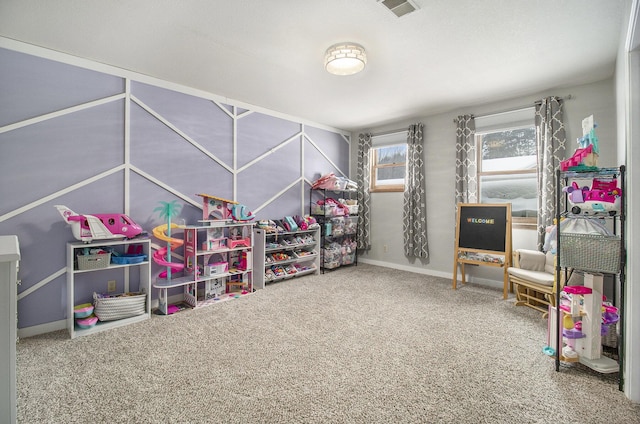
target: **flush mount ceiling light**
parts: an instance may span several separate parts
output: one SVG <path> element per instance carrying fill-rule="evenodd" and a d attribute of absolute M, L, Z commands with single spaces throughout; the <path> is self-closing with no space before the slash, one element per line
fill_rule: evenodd
<path fill-rule="evenodd" d="M 337 75 L 351 75 L 362 71 L 367 63 L 365 50 L 361 45 L 354 43 L 338 43 L 328 48 L 325 57 L 325 68 L 329 73 Z"/>

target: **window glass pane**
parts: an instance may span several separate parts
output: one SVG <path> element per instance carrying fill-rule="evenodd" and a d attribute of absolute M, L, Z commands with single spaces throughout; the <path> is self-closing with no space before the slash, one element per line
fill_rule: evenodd
<path fill-rule="evenodd" d="M 517 217 L 537 217 L 537 176 L 534 174 L 503 174 L 501 175 L 480 176 L 480 199 L 481 203 L 512 203 L 512 216 Z"/>
<path fill-rule="evenodd" d="M 380 185 L 399 184 L 404 184 L 405 174 L 405 168 L 404 164 L 403 166 L 396 166 L 380 168 L 377 169 L 376 180 L 376 184 Z"/>
<path fill-rule="evenodd" d="M 481 135 L 481 168 L 482 172 L 492 172 L 522 170 L 536 170 L 536 152 L 535 131 L 535 127 L 529 127 L 489 133 Z"/>
<path fill-rule="evenodd" d="M 404 164 L 406 161 L 406 145 L 394 145 L 396 146 L 381 147 L 377 149 L 377 164 Z"/>

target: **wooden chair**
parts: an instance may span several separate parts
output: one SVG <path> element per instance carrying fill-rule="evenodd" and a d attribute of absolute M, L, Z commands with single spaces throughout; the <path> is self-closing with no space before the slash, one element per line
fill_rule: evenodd
<path fill-rule="evenodd" d="M 507 269 L 510 284 L 515 288 L 516 296 L 516 306 L 524 305 L 537 310 L 543 313 L 543 318 L 547 318 L 549 306 L 555 306 L 555 298 L 556 294 L 554 255 L 550 252 L 545 253 L 538 251 L 523 249 L 516 249 L 513 254 L 513 266 Z"/>

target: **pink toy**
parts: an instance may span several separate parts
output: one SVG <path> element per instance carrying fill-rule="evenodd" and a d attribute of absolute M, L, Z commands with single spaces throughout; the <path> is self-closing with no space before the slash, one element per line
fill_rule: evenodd
<path fill-rule="evenodd" d="M 223 249 L 227 247 L 227 238 L 220 238 L 216 239 L 213 239 L 205 241 L 202 245 L 202 249 L 206 251 L 217 250 Z"/>
<path fill-rule="evenodd" d="M 227 241 L 229 249 L 233 249 L 240 246 L 249 247 L 251 242 L 250 238 L 242 238 L 240 239 L 228 239 Z"/>
<path fill-rule="evenodd" d="M 566 171 L 571 168 L 581 165 L 591 166 L 595 166 L 597 159 L 597 155 L 593 151 L 593 145 L 591 144 L 584 148 L 578 148 L 572 156 L 572 157 L 566 160 L 560 162 L 560 166 L 562 171 Z"/>
<path fill-rule="evenodd" d="M 582 286 L 566 286 L 562 289 L 567 293 L 574 294 L 590 294 L 592 293 L 592 289 L 588 287 Z"/>
<path fill-rule="evenodd" d="M 166 245 L 156 250 L 153 255 L 153 259 L 156 263 L 170 270 L 171 274 L 182 271 L 184 268 L 184 264 L 182 263 L 171 262 L 168 257 L 168 247 Z M 166 233 L 169 228 L 168 224 L 164 224 L 154 228 L 153 231 L 154 236 L 160 240 L 168 243 L 169 247 L 173 250 L 183 245 L 184 240 L 171 237 L 169 237 Z M 161 271 L 159 275 L 160 278 L 167 278 L 167 269 Z M 182 226 L 172 223 L 170 227 L 172 229 L 184 228 Z"/>
<path fill-rule="evenodd" d="M 339 185 L 338 180 L 334 173 L 329 173 L 322 176 L 313 183 L 312 188 L 315 189 L 339 189 Z"/>
<path fill-rule="evenodd" d="M 98 318 L 95 316 L 91 316 L 86 318 L 76 319 L 76 323 L 78 327 L 82 329 L 86 329 L 91 328 L 97 324 Z"/>
<path fill-rule="evenodd" d="M 206 194 L 196 194 L 203 198 L 203 220 L 215 219 L 226 220 L 231 218 L 230 210 L 229 206 L 238 203 L 233 201 L 213 196 Z"/>
<path fill-rule="evenodd" d="M 621 189 L 618 187 L 616 179 L 600 179 L 594 178 L 592 182 L 592 187 L 582 187 L 581 189 L 575 181 L 569 186 L 562 189 L 568 194 L 567 198 L 572 206 L 571 212 L 575 214 L 594 215 L 605 214 L 614 215 L 620 210 L 621 204 Z"/>
<path fill-rule="evenodd" d="M 572 203 L 583 203 L 584 199 L 583 192 L 575 181 L 574 181 L 571 186 L 563 187 L 563 191 L 568 194 L 568 200 Z"/>
<path fill-rule="evenodd" d="M 247 252 L 245 251 L 244 250 L 241 254 L 240 260 L 239 261 L 237 267 L 238 270 L 247 270 L 248 268 L 248 264 L 247 260 L 248 260 Z"/>
<path fill-rule="evenodd" d="M 253 214 L 247 209 L 245 205 L 242 205 L 237 202 L 205 194 L 196 194 L 203 198 L 203 220 L 221 220 L 248 221 L 254 219 Z"/>
<path fill-rule="evenodd" d="M 55 205 L 65 222 L 71 226 L 72 232 L 75 238 L 84 242 L 90 242 L 94 240 L 121 238 L 133 238 L 143 233 L 143 229 L 129 217 L 124 214 L 115 213 L 111 214 L 77 214 L 65 206 L 61 205 Z"/>

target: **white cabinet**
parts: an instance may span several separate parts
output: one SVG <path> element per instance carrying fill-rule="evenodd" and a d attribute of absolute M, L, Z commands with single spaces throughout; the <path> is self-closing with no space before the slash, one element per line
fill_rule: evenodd
<path fill-rule="evenodd" d="M 254 285 L 256 289 L 264 288 L 266 283 L 311 274 L 318 274 L 320 269 L 320 226 L 316 228 L 291 232 L 267 232 L 261 228 L 254 228 L 255 249 L 254 262 Z"/>
<path fill-rule="evenodd" d="M 111 240 L 95 241 L 91 243 L 73 242 L 67 243 L 67 327 L 71 338 L 94 333 L 144 320 L 150 318 L 150 283 L 151 279 L 150 254 L 150 239 L 131 239 L 129 240 Z M 74 306 L 85 303 L 93 303 L 93 292 L 114 295 L 122 293 L 141 292 L 145 295 L 144 313 L 120 319 L 104 321 L 98 321 L 92 328 L 80 328 L 76 325 L 74 317 Z M 92 249 L 101 249 L 114 252 L 110 255 L 123 259 L 119 264 L 106 260 L 102 261 L 97 255 L 89 255 L 90 260 L 85 259 Z M 140 259 L 143 254 L 145 258 L 140 261 L 126 260 L 130 258 Z M 78 258 L 80 254 L 80 264 Z"/>
<path fill-rule="evenodd" d="M 160 289 L 158 311 L 164 314 L 169 314 L 168 290 L 177 287 L 183 287 L 183 301 L 193 308 L 204 306 L 221 301 L 235 298 L 253 291 L 252 267 L 253 263 L 253 222 L 229 222 L 221 221 L 209 221 L 209 225 L 184 227 L 184 264 L 181 276 L 170 275 L 170 278 L 158 278 L 152 287 Z"/>
<path fill-rule="evenodd" d="M 16 236 L 0 236 L 0 370 L 0 423 L 16 423 L 16 352 L 17 330 L 17 279 L 18 265 L 20 258 L 19 244 Z"/>

